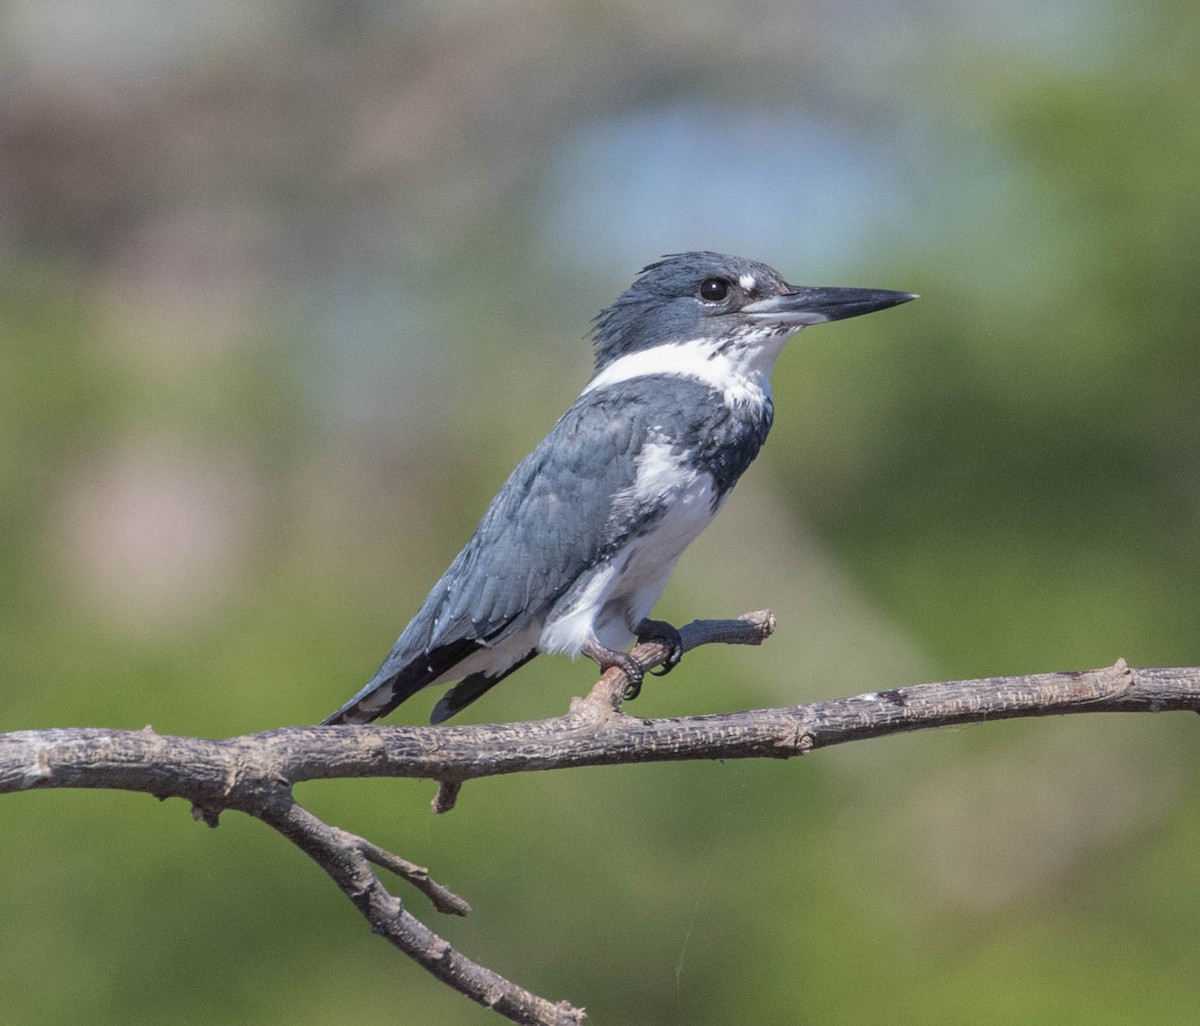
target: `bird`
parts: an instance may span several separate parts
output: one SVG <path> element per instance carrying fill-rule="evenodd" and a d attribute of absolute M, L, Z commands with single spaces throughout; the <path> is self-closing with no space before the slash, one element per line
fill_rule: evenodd
<path fill-rule="evenodd" d="M 589 656 L 602 670 L 618 666 L 627 676 L 626 698 L 637 696 L 644 669 L 624 650 L 633 641 L 665 641 L 669 653 L 659 672 L 666 673 L 678 663 L 683 649 L 677 628 L 649 617 L 681 553 L 711 523 L 767 438 L 775 414 L 769 375 L 789 339 L 807 326 L 868 314 L 918 298 L 913 293 L 876 289 L 793 286 L 767 264 L 706 250 L 665 256 L 644 268 L 625 292 L 593 321 L 594 370 L 579 396 L 502 485 L 468 542 L 434 586 L 373 677 L 323 724 L 363 724 L 384 716 L 421 689 L 457 681 L 435 704 L 429 721 L 438 725 L 465 708 L 540 653 Z"/>

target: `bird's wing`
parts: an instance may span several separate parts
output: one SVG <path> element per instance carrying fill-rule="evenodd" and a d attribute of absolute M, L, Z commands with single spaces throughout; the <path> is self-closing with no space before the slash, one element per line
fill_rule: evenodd
<path fill-rule="evenodd" d="M 324 722 L 367 722 L 385 714 L 420 688 L 441 679 L 453 679 L 455 667 L 480 649 L 493 647 L 539 620 L 579 577 L 622 542 L 629 529 L 624 519 L 611 517 L 615 497 L 632 486 L 637 472 L 636 459 L 656 412 L 652 389 L 624 389 L 619 400 L 602 391 L 584 394 L 557 422 L 545 439 L 520 463 L 490 505 L 470 541 L 439 580 L 372 680 L 346 705 Z M 512 653 L 512 662 L 487 674 L 494 679 L 531 653 L 524 647 Z"/>
<path fill-rule="evenodd" d="M 545 439 L 519 465 L 493 501 L 470 541 L 426 601 L 422 611 L 437 611 L 429 640 L 435 645 L 464 636 L 495 643 L 545 613 L 577 579 L 582 571 L 595 565 L 621 539 L 621 526 L 611 521 L 615 496 L 631 487 L 637 472 L 636 460 L 646 433 L 646 420 L 653 414 L 647 404 L 584 395 L 564 414 Z"/>

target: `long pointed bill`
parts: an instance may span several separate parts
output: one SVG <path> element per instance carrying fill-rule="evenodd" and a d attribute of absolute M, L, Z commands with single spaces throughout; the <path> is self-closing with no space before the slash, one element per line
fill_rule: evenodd
<path fill-rule="evenodd" d="M 885 290 L 830 287 L 811 287 L 797 286 L 790 292 L 755 302 L 742 307 L 740 313 L 751 316 L 755 321 L 800 327 L 863 315 L 907 302 L 918 297 L 914 294 Z"/>

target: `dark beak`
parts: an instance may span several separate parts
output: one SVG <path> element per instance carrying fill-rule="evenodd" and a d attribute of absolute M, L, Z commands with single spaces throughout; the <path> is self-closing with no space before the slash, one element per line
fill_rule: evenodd
<path fill-rule="evenodd" d="M 795 286 L 788 292 L 743 306 L 740 312 L 759 322 L 795 326 L 799 327 L 863 315 L 907 302 L 919 297 L 915 294 L 896 291 L 852 288 Z"/>

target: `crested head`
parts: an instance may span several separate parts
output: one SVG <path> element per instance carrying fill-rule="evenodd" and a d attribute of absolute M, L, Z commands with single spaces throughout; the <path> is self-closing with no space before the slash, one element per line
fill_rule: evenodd
<path fill-rule="evenodd" d="M 704 250 L 669 255 L 645 267 L 633 283 L 612 305 L 597 315 L 591 335 L 595 350 L 597 371 L 620 356 L 671 343 L 692 341 L 705 336 L 717 337 L 733 331 L 735 325 L 722 317 L 738 309 L 741 305 L 791 288 L 778 272 L 763 263 Z"/>
<path fill-rule="evenodd" d="M 616 360 L 640 352 L 673 345 L 710 348 L 713 353 L 770 348 L 769 364 L 788 337 L 806 326 L 871 312 L 914 299 L 913 294 L 883 290 L 793 286 L 771 267 L 748 259 L 707 251 L 697 251 L 667 256 L 645 267 L 631 286 L 612 305 L 597 315 L 592 333 L 597 374 Z"/>

